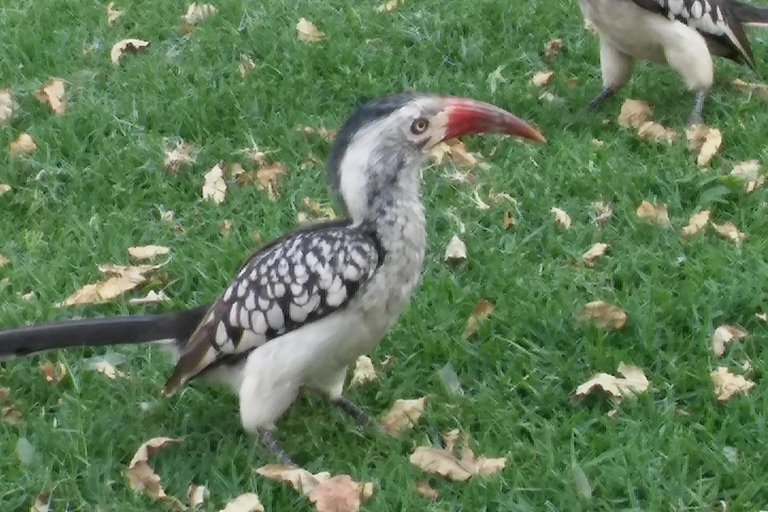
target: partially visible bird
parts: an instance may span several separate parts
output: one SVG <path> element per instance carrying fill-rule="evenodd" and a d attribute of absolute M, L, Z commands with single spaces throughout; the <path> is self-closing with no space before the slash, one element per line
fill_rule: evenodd
<path fill-rule="evenodd" d="M 241 422 L 245 429 L 255 434 L 286 463 L 292 462 L 273 435 L 276 421 L 285 413 L 303 386 L 321 391 L 362 423 L 370 422 L 363 409 L 342 396 L 347 366 L 379 343 L 405 307 L 422 273 L 426 244 L 425 216 L 420 196 L 420 166 L 432 148 L 443 140 L 472 133 L 497 132 L 543 141 L 541 133 L 503 109 L 475 100 L 418 93 L 405 93 L 375 99 L 354 112 L 337 134 L 326 166 L 332 187 L 339 195 L 349 217 L 301 228 L 264 245 L 245 262 L 227 288 L 210 304 L 175 313 L 60 322 L 0 331 L 0 355 L 17 355 L 69 346 L 129 343 L 169 340 L 179 359 L 163 390 L 166 395 L 199 376 L 227 383 L 239 396 Z"/>
<path fill-rule="evenodd" d="M 628 81 L 635 61 L 639 60 L 669 65 L 680 74 L 687 85 L 695 94 L 695 102 L 689 118 L 689 124 L 701 122 L 704 102 L 713 82 L 713 68 L 712 55 L 721 56 L 745 64 L 754 69 L 755 63 L 745 31 L 747 25 L 768 26 L 768 7 L 757 7 L 734 0 L 578 0 L 584 15 L 595 28 L 600 38 L 600 57 L 604 89 L 588 104 L 592 110 L 612 95 Z"/>

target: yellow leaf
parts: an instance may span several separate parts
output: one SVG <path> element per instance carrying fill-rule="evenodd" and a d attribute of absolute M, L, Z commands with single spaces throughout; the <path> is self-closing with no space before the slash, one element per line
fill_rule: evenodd
<path fill-rule="evenodd" d="M 681 231 L 681 236 L 684 238 L 689 238 L 695 234 L 709 223 L 710 211 L 708 210 L 702 210 L 692 215 L 688 223 Z"/>
<path fill-rule="evenodd" d="M 421 446 L 416 448 L 409 458 L 411 463 L 426 472 L 442 476 L 451 480 L 464 481 L 473 476 L 488 475 L 501 471 L 506 465 L 506 458 L 489 458 L 482 456 L 476 456 L 468 446 L 469 440 L 468 436 L 464 436 L 463 445 L 459 451 L 454 443 L 459 435 L 458 431 L 452 431 L 445 435 L 445 448 L 436 448 L 429 446 Z"/>
<path fill-rule="evenodd" d="M 491 302 L 485 299 L 481 299 L 475 306 L 470 316 L 467 321 L 463 335 L 465 339 L 468 338 L 477 331 L 479 324 L 490 316 L 493 312 L 495 308 Z"/>
<path fill-rule="evenodd" d="M 143 284 L 147 279 L 146 274 L 158 269 L 162 265 L 149 265 L 125 266 L 108 264 L 99 266 L 98 269 L 109 276 L 106 280 L 86 285 L 71 295 L 62 303 L 58 303 L 55 307 L 78 305 L 106 301 L 114 298 Z"/>
<path fill-rule="evenodd" d="M 739 245 L 747 235 L 744 233 L 740 232 L 733 222 L 728 221 L 720 225 L 711 222 L 711 224 L 717 233 L 723 237 L 728 239 Z"/>
<path fill-rule="evenodd" d="M 730 325 L 721 325 L 714 331 L 711 342 L 713 353 L 718 357 L 722 356 L 725 351 L 726 345 L 734 341 L 744 339 L 748 334 L 748 332 L 736 326 Z"/>
<path fill-rule="evenodd" d="M 539 71 L 534 74 L 531 80 L 532 84 L 539 87 L 543 86 L 549 83 L 555 74 L 554 71 L 548 69 L 546 70 Z"/>
<path fill-rule="evenodd" d="M 294 489 L 306 495 L 310 493 L 322 482 L 330 479 L 330 473 L 324 472 L 313 474 L 302 468 L 287 465 L 269 464 L 261 467 L 255 470 L 258 474 L 268 479 L 290 483 Z"/>
<path fill-rule="evenodd" d="M 661 227 L 668 227 L 671 225 L 666 204 L 653 204 L 644 200 L 636 210 L 636 215 L 641 219 L 650 223 L 655 224 Z"/>
<path fill-rule="evenodd" d="M 115 21 L 121 16 L 123 15 L 124 11 L 114 9 L 114 2 L 110 2 L 106 7 L 107 14 L 107 18 L 108 26 L 112 26 Z"/>
<path fill-rule="evenodd" d="M 572 221 L 568 213 L 561 209 L 556 207 L 552 207 L 550 211 L 553 215 L 555 219 L 556 224 L 560 227 L 566 230 L 570 229 Z"/>
<path fill-rule="evenodd" d="M 279 195 L 279 177 L 286 172 L 285 166 L 281 163 L 278 162 L 259 169 L 256 173 L 256 185 L 259 190 L 266 190 L 270 200 L 275 201 Z"/>
<path fill-rule="evenodd" d="M 701 124 L 697 124 L 690 127 L 686 132 L 689 149 L 699 151 L 697 158 L 698 165 L 703 166 L 707 164 L 718 151 L 722 143 L 722 134 L 719 129 L 709 127 Z"/>
<path fill-rule="evenodd" d="M 376 372 L 371 359 L 367 356 L 363 355 L 357 359 L 350 385 L 361 384 L 375 380 L 377 377 Z"/>
<path fill-rule="evenodd" d="M 12 155 L 24 155 L 29 154 L 33 152 L 37 149 L 37 145 L 32 138 L 28 133 L 22 133 L 10 144 L 9 149 L 9 153 Z"/>
<path fill-rule="evenodd" d="M 600 243 L 595 243 L 590 249 L 583 254 L 582 259 L 585 265 L 591 267 L 593 266 L 596 260 L 604 255 L 610 247 L 610 244 Z"/>
<path fill-rule="evenodd" d="M 650 383 L 641 369 L 635 366 L 627 365 L 621 363 L 618 368 L 618 372 L 624 377 L 618 377 L 605 373 L 599 373 L 577 387 L 572 398 L 576 401 L 582 398 L 596 389 L 600 389 L 605 392 L 612 398 L 617 401 L 624 397 L 633 396 L 638 393 L 646 391 Z"/>
<path fill-rule="evenodd" d="M 466 245 L 457 235 L 453 235 L 445 249 L 444 256 L 444 261 L 446 262 L 453 263 L 467 260 L 467 249 Z"/>
<path fill-rule="evenodd" d="M 622 127 L 629 128 L 639 129 L 642 125 L 650 120 L 653 112 L 653 110 L 650 104 L 644 101 L 631 99 L 627 99 L 623 104 L 618 118 L 618 122 Z"/>
<path fill-rule="evenodd" d="M 45 84 L 41 89 L 37 90 L 34 94 L 38 100 L 49 105 L 56 115 L 60 115 L 64 113 L 67 105 L 64 103 L 65 89 L 63 80 L 59 79 L 54 79 Z"/>
<path fill-rule="evenodd" d="M 714 386 L 714 391 L 718 400 L 724 401 L 728 400 L 738 393 L 746 393 L 754 387 L 755 383 L 740 375 L 735 375 L 726 368 L 721 366 L 710 373 Z"/>
<path fill-rule="evenodd" d="M 324 40 L 327 36 L 324 32 L 320 31 L 316 25 L 310 21 L 302 17 L 296 25 L 297 37 L 299 41 L 315 43 Z"/>
<path fill-rule="evenodd" d="M 412 428 L 419 419 L 423 411 L 425 405 L 426 397 L 408 400 L 402 399 L 396 400 L 393 406 L 387 414 L 382 420 L 382 425 L 387 432 L 393 435 L 397 435 Z"/>
<path fill-rule="evenodd" d="M 137 53 L 145 50 L 150 47 L 150 43 L 146 41 L 138 39 L 129 38 L 120 41 L 113 46 L 110 53 L 110 58 L 114 65 L 119 65 L 120 61 L 124 54 L 129 53 Z"/>
<path fill-rule="evenodd" d="M 597 326 L 606 330 L 617 330 L 622 328 L 628 319 L 626 313 L 616 306 L 600 300 L 587 303 L 582 309 L 577 312 L 577 318 L 581 321 L 590 321 Z"/>
<path fill-rule="evenodd" d="M 222 509 L 218 512 L 266 512 L 257 495 L 253 493 L 246 493 L 239 496 L 229 503 Z"/>
<path fill-rule="evenodd" d="M 224 177 L 224 171 L 220 164 L 216 164 L 209 172 L 204 175 L 204 183 L 202 187 L 202 195 L 203 199 L 219 204 L 224 201 L 226 194 L 227 186 Z"/>

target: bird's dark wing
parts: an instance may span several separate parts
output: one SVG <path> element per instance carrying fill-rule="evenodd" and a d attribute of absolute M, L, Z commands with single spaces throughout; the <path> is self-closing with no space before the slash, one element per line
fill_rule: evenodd
<path fill-rule="evenodd" d="M 263 247 L 250 257 L 224 292 L 216 299 L 191 337 L 165 386 L 164 393 L 170 393 L 189 380 L 223 363 L 233 363 L 241 359 L 254 349 L 286 333 L 344 308 L 365 281 L 371 277 L 382 259 L 381 248 L 372 231 L 358 226 L 351 226 L 347 220 L 320 224 L 291 233 Z"/>
<path fill-rule="evenodd" d="M 718 55 L 755 67 L 754 60 L 745 31 L 735 9 L 736 4 L 729 0 L 630 0 L 644 9 L 681 22 L 696 30 L 704 36 L 711 51 Z"/>

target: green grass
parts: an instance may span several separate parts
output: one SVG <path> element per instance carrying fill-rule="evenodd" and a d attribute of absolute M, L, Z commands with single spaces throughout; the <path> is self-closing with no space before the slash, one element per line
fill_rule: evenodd
<path fill-rule="evenodd" d="M 502 105 L 542 127 L 550 142 L 536 147 L 492 136 L 467 139 L 471 149 L 487 155 L 490 170 L 476 170 L 480 195 L 502 190 L 517 198 L 516 227 L 503 230 L 504 203 L 479 211 L 471 200 L 473 186 L 448 180 L 449 169 L 426 169 L 424 192 L 429 222 L 429 254 L 422 284 L 404 316 L 371 356 L 394 359 L 376 382 L 349 391 L 349 396 L 379 415 L 396 399 L 432 395 L 423 421 L 400 441 L 362 431 L 333 407 L 315 398 L 301 399 L 280 423 L 279 435 L 288 451 L 309 470 L 345 473 L 377 485 L 367 511 L 420 510 L 446 511 L 711 510 L 723 499 L 731 512 L 768 508 L 768 489 L 761 480 L 768 465 L 766 326 L 752 316 L 767 307 L 768 193 L 764 187 L 749 195 L 720 181 L 735 162 L 754 157 L 768 164 L 766 103 L 733 91 L 729 79 L 760 80 L 746 68 L 718 61 L 718 81 L 704 112 L 709 123 L 723 129 L 725 143 L 707 173 L 697 166 L 683 144 L 651 146 L 603 119 L 616 117 L 623 97 L 651 100 L 660 121 L 681 129 L 693 100 L 673 73 L 640 65 L 630 86 L 594 114 L 580 110 L 600 88 L 596 38 L 585 33 L 576 1 L 410 0 L 390 14 L 376 14 L 370 1 L 216 1 L 219 13 L 185 36 L 177 29 L 186 4 L 180 0 L 117 2 L 128 11 L 110 29 L 101 2 L 78 0 L 19 0 L 0 7 L 0 87 L 9 87 L 20 105 L 19 116 L 0 129 L 0 179 L 14 188 L 0 199 L 0 250 L 11 262 L 0 270 L 0 327 L 72 317 L 180 309 L 214 298 L 255 245 L 250 234 L 256 229 L 266 240 L 293 226 L 304 196 L 330 200 L 321 165 L 298 170 L 309 152 L 325 158 L 329 144 L 294 131 L 296 124 L 336 127 L 363 99 L 408 88 L 475 97 Z M 140 443 L 157 435 L 185 437 L 184 443 L 164 449 L 154 462 L 168 492 L 182 498 L 190 481 L 209 486 L 211 498 L 201 509 L 215 511 L 240 492 L 257 491 L 268 510 L 312 510 L 307 500 L 281 484 L 264 480 L 251 470 L 273 460 L 240 426 L 235 396 L 199 383 L 166 401 L 158 393 L 172 363 L 154 347 L 122 347 L 128 380 L 109 380 L 89 370 L 83 358 L 105 350 L 78 349 L 8 362 L 0 375 L 24 421 L 14 428 L 0 422 L 0 511 L 27 510 L 38 491 L 53 490 L 51 510 L 155 511 L 166 507 L 130 490 L 122 473 Z M 164 270 L 170 305 L 137 307 L 123 298 L 104 304 L 61 310 L 52 306 L 80 286 L 99 278 L 97 263 L 127 263 L 126 247 L 151 243 L 171 246 L 173 258 Z M 427 502 L 414 491 L 414 481 L 425 478 L 406 458 L 415 445 L 432 442 L 452 427 L 471 433 L 477 453 L 509 457 L 503 473 L 462 483 L 426 478 L 442 493 L 439 502 Z M 200 199 L 202 175 L 217 162 L 237 162 L 253 141 L 289 168 L 276 203 L 252 187 L 232 186 L 222 206 Z M 598 371 L 614 372 L 621 360 L 644 368 L 653 390 L 621 405 L 613 418 L 604 398 L 571 404 L 573 388 Z M 739 247 L 710 232 L 682 245 L 677 234 L 690 215 L 701 207 L 712 207 L 714 221 L 732 220 L 751 236 Z M 708 373 L 721 363 L 735 369 L 745 357 L 752 361 L 755 389 L 724 404 L 715 400 Z M 574 311 L 596 298 L 613 302 L 628 311 L 628 327 L 610 334 L 576 323 Z M 741 324 L 751 335 L 728 350 L 722 361 L 714 359 L 707 344 L 713 329 L 723 323 Z M 67 79 L 67 113 L 57 118 L 31 93 L 54 76 Z M 180 138 L 198 147 L 197 162 L 172 175 L 162 168 L 163 146 Z M 443 264 L 441 250 L 457 228 L 455 216 L 462 220 L 471 259 L 463 268 Z M 633 212 L 643 199 L 668 203 L 673 230 L 640 224 Z M 109 62 L 109 47 L 126 36 L 148 39 L 153 47 L 115 67 Z M 461 339 L 466 318 L 479 298 L 491 299 L 497 310 L 470 340 Z M 328 40 L 314 46 L 296 42 L 293 27 L 302 15 L 330 34 Z M 539 100 L 529 76 L 548 66 L 558 73 L 547 89 L 558 98 L 554 103 Z M 70 375 L 55 388 L 44 382 L 37 368 L 46 358 L 63 362 Z M 10 158 L 6 147 L 22 131 L 30 132 L 40 148 L 28 158 Z M 449 397 L 436 374 L 448 362 L 456 369 L 465 395 Z M 590 270 L 579 258 L 596 240 L 610 243 L 612 251 Z M 590 202 L 611 201 L 615 214 L 600 230 L 590 220 Z M 760 69 L 768 69 L 768 34 L 754 32 L 752 41 Z M 575 224 L 565 233 L 554 226 L 549 209 L 554 205 L 569 211 Z M 594 492 L 588 501 L 575 490 L 572 465 L 582 468 Z M 549 63 L 542 61 L 543 44 L 554 36 L 565 40 L 562 53 Z M 15 455 L 21 437 L 33 444 L 36 455 L 25 467 Z M 243 80 L 237 70 L 241 53 L 250 55 L 258 65 Z M 159 207 L 174 211 L 180 231 L 159 220 Z M 502 65 L 505 79 L 492 93 L 487 77 Z M 223 218 L 233 221 L 228 238 L 218 232 Z M 726 447 L 737 449 L 738 463 L 728 462 Z"/>

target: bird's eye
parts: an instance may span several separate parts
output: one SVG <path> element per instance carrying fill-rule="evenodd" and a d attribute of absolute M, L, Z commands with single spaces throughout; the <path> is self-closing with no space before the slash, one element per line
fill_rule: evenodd
<path fill-rule="evenodd" d="M 411 125 L 410 129 L 413 134 L 418 135 L 422 134 L 428 129 L 429 125 L 429 121 L 424 118 L 415 119 Z"/>

